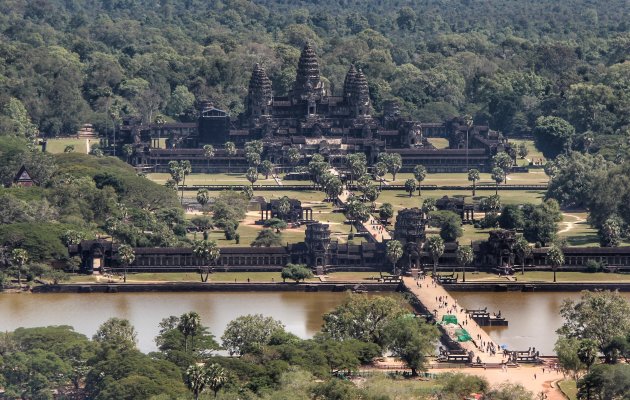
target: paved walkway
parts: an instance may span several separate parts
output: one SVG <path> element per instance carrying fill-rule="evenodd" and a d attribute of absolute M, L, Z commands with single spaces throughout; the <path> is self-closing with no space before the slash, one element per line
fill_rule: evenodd
<path fill-rule="evenodd" d="M 411 277 L 403 277 L 403 281 L 406 287 L 416 296 L 429 312 L 435 312 L 437 321 L 441 321 L 444 315 L 456 315 L 458 322 L 458 327 L 451 324 L 443 327 L 456 342 L 455 330 L 461 328 L 466 329 L 474 341 L 460 342 L 463 348 L 468 351 L 473 351 L 475 361 L 479 356 L 483 363 L 500 363 L 504 361 L 504 358 L 498 344 L 493 342 L 489 335 L 471 318 L 458 306 L 456 300 L 439 284 L 435 284 L 431 278 L 427 276 L 421 276 L 417 281 Z M 485 351 L 487 343 L 494 343 L 497 353 L 493 356 L 489 353 Z M 448 305 L 440 306 L 440 299 Z M 467 321 L 465 325 L 462 325 L 463 321 Z"/>
<path fill-rule="evenodd" d="M 362 224 L 363 228 L 373 237 L 375 241 L 379 242 L 383 242 L 385 240 L 389 240 L 392 238 L 390 234 L 387 230 L 385 226 L 381 224 L 381 222 L 375 218 L 370 214 L 370 219 Z M 345 205 L 352 192 L 345 190 L 338 196 L 338 200 Z"/>

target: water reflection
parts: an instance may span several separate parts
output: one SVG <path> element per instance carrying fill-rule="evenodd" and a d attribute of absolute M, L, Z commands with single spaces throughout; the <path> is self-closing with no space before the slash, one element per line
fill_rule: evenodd
<path fill-rule="evenodd" d="M 451 292 L 463 307 L 470 308 L 483 308 L 487 306 L 489 312 L 500 312 L 509 322 L 509 327 L 485 327 L 492 338 L 500 344 L 506 344 L 510 349 L 519 350 L 526 350 L 530 347 L 535 347 L 543 354 L 552 354 L 557 336 L 555 332 L 561 325 L 563 321 L 559 314 L 560 308 L 564 299 L 578 300 L 580 296 L 579 292 L 564 293 L 554 292 L 550 293 L 518 292 Z M 624 296 L 630 300 L 630 294 L 623 292 Z"/>

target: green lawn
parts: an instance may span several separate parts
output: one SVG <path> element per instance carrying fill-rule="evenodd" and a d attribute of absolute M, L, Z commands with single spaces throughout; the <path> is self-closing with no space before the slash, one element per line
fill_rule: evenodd
<path fill-rule="evenodd" d="M 252 282 L 282 282 L 281 272 L 217 272 L 209 274 L 209 281 L 220 282 L 247 282 L 248 278 Z M 140 273 L 128 275 L 128 282 L 135 281 L 149 282 L 154 281 L 164 282 L 169 281 L 200 281 L 200 276 L 196 273 L 185 273 Z M 316 277 L 306 281 L 320 281 Z"/>
<path fill-rule="evenodd" d="M 192 173 L 186 177 L 186 185 L 219 185 L 223 184 L 228 185 L 250 185 L 250 183 L 242 173 L 215 173 L 211 174 L 203 173 Z M 151 173 L 146 176 L 156 183 L 163 184 L 172 177 L 167 173 Z M 255 182 L 255 185 L 271 186 L 275 186 L 278 184 L 270 176 L 269 179 L 264 179 L 264 175 L 260 175 L 259 180 Z"/>
<path fill-rule="evenodd" d="M 557 282 L 607 282 L 630 281 L 630 274 L 600 273 L 570 272 L 565 272 L 559 271 L 557 274 Z M 519 282 L 553 282 L 553 275 L 552 271 L 528 271 L 522 276 L 517 266 L 517 271 L 514 276 Z M 496 281 L 507 282 L 507 279 L 491 273 L 480 272 L 466 275 L 466 282 L 483 281 Z"/>
<path fill-rule="evenodd" d="M 563 393 L 567 396 L 569 400 L 577 400 L 577 390 L 576 381 L 567 379 L 560 381 L 558 384 Z"/>
<path fill-rule="evenodd" d="M 428 173 L 422 185 L 472 185 L 472 182 L 468 181 L 467 177 L 467 173 Z M 541 170 L 533 170 L 527 173 L 513 173 L 508 176 L 507 185 L 536 184 L 548 184 L 549 177 Z M 404 184 L 407 179 L 415 179 L 413 173 L 397 173 L 396 180 L 392 182 L 392 174 L 387 174 L 385 178 L 389 184 Z M 479 185 L 495 185 L 495 181 L 491 179 L 490 173 L 480 173 L 480 180 L 476 183 Z"/>
<path fill-rule="evenodd" d="M 544 156 L 541 151 L 537 149 L 533 140 L 523 140 L 515 139 L 509 141 L 516 149 L 520 143 L 525 143 L 529 151 L 528 155 L 527 155 L 525 160 L 518 159 L 519 165 L 528 165 L 529 163 L 528 159 L 530 160 L 534 159 L 538 160 L 540 159 L 544 159 Z"/>
<path fill-rule="evenodd" d="M 73 137 L 69 138 L 48 139 L 47 144 L 47 151 L 54 154 L 63 153 L 66 146 L 72 145 L 75 147 L 74 152 L 84 153 L 83 154 L 87 153 L 86 144 L 86 139 L 80 139 Z M 90 142 L 91 144 L 95 144 L 99 143 L 99 139 L 91 139 Z"/>

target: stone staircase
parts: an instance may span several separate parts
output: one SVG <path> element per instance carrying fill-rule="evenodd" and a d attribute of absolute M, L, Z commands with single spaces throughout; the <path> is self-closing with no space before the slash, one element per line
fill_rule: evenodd
<path fill-rule="evenodd" d="M 95 132 L 92 124 L 84 124 L 79 130 L 77 133 L 77 138 L 82 139 L 95 139 L 97 138 L 97 134 Z"/>

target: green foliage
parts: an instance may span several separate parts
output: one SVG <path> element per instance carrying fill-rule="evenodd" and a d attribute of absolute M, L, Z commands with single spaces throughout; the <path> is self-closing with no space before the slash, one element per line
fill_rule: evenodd
<path fill-rule="evenodd" d="M 313 277 L 313 274 L 310 268 L 305 265 L 301 264 L 287 264 L 287 266 L 281 270 L 281 276 L 284 282 L 287 279 L 293 280 L 298 283 L 305 280 Z"/>
<path fill-rule="evenodd" d="M 376 343 L 383 348 L 387 342 L 385 330 L 390 321 L 394 320 L 405 313 L 405 310 L 396 299 L 387 297 L 369 297 L 361 295 L 350 295 L 339 307 L 323 316 L 324 324 L 321 332 L 335 340 L 356 339 L 365 342 Z"/>
<path fill-rule="evenodd" d="M 582 400 L 591 399 L 597 400 L 612 399 L 623 399 L 630 391 L 630 366 L 626 364 L 619 364 L 615 365 L 596 365 L 581 379 L 577 382 L 578 390 L 578 399 Z"/>
<path fill-rule="evenodd" d="M 430 222 L 431 226 L 435 226 L 440 228 L 440 237 L 446 242 L 453 242 L 463 235 L 462 224 L 461 217 L 452 211 L 433 211 L 429 213 Z"/>
<path fill-rule="evenodd" d="M 425 370 L 426 355 L 434 349 L 439 337 L 439 332 L 436 327 L 410 315 L 404 315 L 390 321 L 385 329 L 387 348 L 396 356 L 401 358 L 412 371 L 413 376 L 417 375 L 417 370 Z"/>
<path fill-rule="evenodd" d="M 258 234 L 256 238 L 251 242 L 250 246 L 255 247 L 265 247 L 282 246 L 282 237 L 280 233 L 276 233 L 271 229 L 262 229 Z"/>
<path fill-rule="evenodd" d="M 542 150 L 545 157 L 552 158 L 556 156 L 566 149 L 571 147 L 572 140 L 575 133 L 575 128 L 567 121 L 560 117 L 548 116 L 550 117 L 539 117 L 536 121 L 534 132 L 537 147 Z"/>
<path fill-rule="evenodd" d="M 564 300 L 560 313 L 564 320 L 562 327 L 557 332 L 561 337 L 593 340 L 599 350 L 609 357 L 605 349 L 616 337 L 624 337 L 630 334 L 630 303 L 617 292 L 603 291 L 593 292 L 583 291 L 579 301 Z"/>
<path fill-rule="evenodd" d="M 232 355 L 236 355 L 241 356 L 247 353 L 258 352 L 265 345 L 269 344 L 272 338 L 278 333 L 284 331 L 284 326 L 281 322 L 269 317 L 265 317 L 259 313 L 254 315 L 247 315 L 239 317 L 232 321 L 228 324 L 221 339 L 224 348 Z"/>

